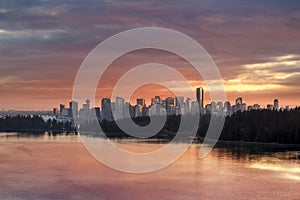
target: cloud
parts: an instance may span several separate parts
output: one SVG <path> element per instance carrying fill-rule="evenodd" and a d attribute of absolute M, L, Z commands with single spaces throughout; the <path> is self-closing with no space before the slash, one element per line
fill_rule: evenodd
<path fill-rule="evenodd" d="M 131 28 L 146 26 L 157 26 L 171 28 L 182 32 L 192 37 L 204 46 L 204 47 L 216 62 L 223 76 L 226 88 L 229 92 L 240 91 L 246 92 L 266 89 L 279 92 L 285 89 L 295 88 L 299 85 L 299 81 L 300 17 L 300 4 L 298 0 L 284 1 L 274 0 L 243 2 L 239 0 L 218 1 L 212 0 L 196 1 L 192 0 L 184 1 L 161 1 L 157 0 L 143 1 L 123 1 L 101 0 L 81 1 L 57 0 L 49 1 L 31 0 L 27 1 L 3 0 L 0 4 L 0 63 L 1 77 L 18 77 L 19 81 L 24 80 L 22 87 L 27 86 L 33 90 L 35 86 L 28 80 L 35 80 L 42 81 L 47 79 L 56 81 L 44 83 L 53 84 L 60 83 L 59 88 L 71 88 L 77 70 L 86 55 L 100 42 L 112 35 Z M 194 81 L 198 76 L 179 60 L 174 66 Z M 112 70 L 108 76 L 113 80 L 129 61 L 117 65 L 118 70 Z M 58 92 L 53 92 L 53 96 L 63 95 Z M 17 89 L 5 92 L 16 93 Z M 177 62 L 172 58 L 172 64 Z M 15 86 L 12 82 L 6 83 Z"/>

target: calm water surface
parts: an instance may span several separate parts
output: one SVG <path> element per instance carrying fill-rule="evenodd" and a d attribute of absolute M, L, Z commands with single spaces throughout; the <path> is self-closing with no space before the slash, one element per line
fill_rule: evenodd
<path fill-rule="evenodd" d="M 110 169 L 97 161 L 85 150 L 77 136 L 67 136 L 63 135 L 51 136 L 47 135 L 35 136 L 21 136 L 14 133 L 0 133 L 0 199 L 137 199 L 300 199 L 300 152 L 296 147 L 284 148 L 279 146 L 227 144 L 218 145 L 205 159 L 199 159 L 200 144 L 195 144 L 178 160 L 170 166 L 159 171 L 145 174 L 127 174 Z M 160 148 L 163 144 L 159 142 L 128 140 L 113 140 L 116 144 L 125 149 L 137 152 L 146 152 Z"/>

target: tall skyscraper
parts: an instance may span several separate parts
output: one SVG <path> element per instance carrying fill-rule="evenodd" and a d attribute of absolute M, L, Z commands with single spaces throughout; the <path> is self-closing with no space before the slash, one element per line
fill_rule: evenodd
<path fill-rule="evenodd" d="M 196 88 L 196 95 L 198 103 L 200 109 L 203 109 L 204 103 L 204 91 L 202 87 L 198 87 L 200 88 Z"/>
<path fill-rule="evenodd" d="M 60 111 L 59 109 L 60 115 L 62 115 L 64 108 L 65 110 L 65 105 L 61 104 L 60 105 Z"/>
<path fill-rule="evenodd" d="M 278 99 L 274 99 L 274 109 L 277 110 L 279 109 L 279 103 Z"/>
<path fill-rule="evenodd" d="M 71 111 L 71 117 L 78 117 L 78 103 L 76 101 L 73 101 L 69 102 L 69 107 Z"/>
<path fill-rule="evenodd" d="M 109 120 L 112 120 L 112 110 L 111 99 L 109 98 L 104 98 L 101 100 L 101 104 L 102 114 L 103 119 L 111 121 Z"/>
<path fill-rule="evenodd" d="M 124 98 L 120 97 L 116 97 L 115 108 L 114 112 L 115 116 L 114 115 L 115 119 L 116 120 L 123 119 L 124 117 L 124 108 L 125 102 Z"/>
<path fill-rule="evenodd" d="M 172 115 L 175 114 L 175 109 L 174 111 L 175 107 L 175 99 L 172 97 L 167 97 L 165 100 L 165 107 L 168 115 Z"/>

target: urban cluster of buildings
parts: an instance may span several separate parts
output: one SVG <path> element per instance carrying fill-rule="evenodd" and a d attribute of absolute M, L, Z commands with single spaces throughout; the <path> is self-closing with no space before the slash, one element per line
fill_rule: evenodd
<path fill-rule="evenodd" d="M 233 106 L 229 101 L 223 102 L 212 102 L 204 106 L 204 89 L 200 87 L 196 89 L 196 94 L 197 100 L 193 101 L 190 97 L 186 98 L 182 96 L 162 98 L 158 95 L 151 99 L 151 105 L 147 106 L 145 102 L 145 99 L 141 98 L 136 99 L 136 104 L 132 105 L 123 98 L 117 96 L 114 102 L 109 98 L 103 98 L 101 101 L 101 107 L 96 107 L 90 108 L 90 100 L 86 100 L 85 104 L 83 104 L 80 110 L 77 102 L 73 101 L 69 102 L 69 108 L 62 104 L 60 105 L 59 109 L 55 108 L 53 110 L 53 116 L 55 116 L 61 120 L 68 120 L 77 117 L 84 118 L 89 117 L 91 113 L 95 114 L 99 120 L 118 120 L 126 118 L 146 116 L 177 115 L 183 115 L 210 114 L 217 114 L 227 116 L 229 116 L 239 111 L 244 112 L 242 111 L 259 110 L 263 108 L 258 104 L 248 106 L 243 102 L 242 97 L 237 98 L 235 103 Z M 288 107 L 284 108 L 279 108 L 279 103 L 277 99 L 275 99 L 273 104 L 268 104 L 266 108 L 270 110 L 289 109 Z"/>

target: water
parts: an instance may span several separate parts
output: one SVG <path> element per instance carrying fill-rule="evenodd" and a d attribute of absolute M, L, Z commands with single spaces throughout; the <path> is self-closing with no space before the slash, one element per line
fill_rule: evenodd
<path fill-rule="evenodd" d="M 38 136 L 20 136 L 12 134 L 7 135 L 1 134 L 0 139 L 0 199 L 300 199 L 300 153 L 298 148 L 292 147 L 271 146 L 261 145 L 220 144 L 205 159 L 199 159 L 199 152 L 200 144 L 195 144 L 178 160 L 170 166 L 159 171 L 146 174 L 129 174 L 116 171 L 105 166 L 94 159 L 80 143 L 80 139 L 76 136 L 59 135 L 55 136 L 42 135 Z M 114 140 L 116 144 L 125 149 L 140 152 L 147 152 L 161 147 L 165 143 L 161 142 L 128 140 Z"/>

